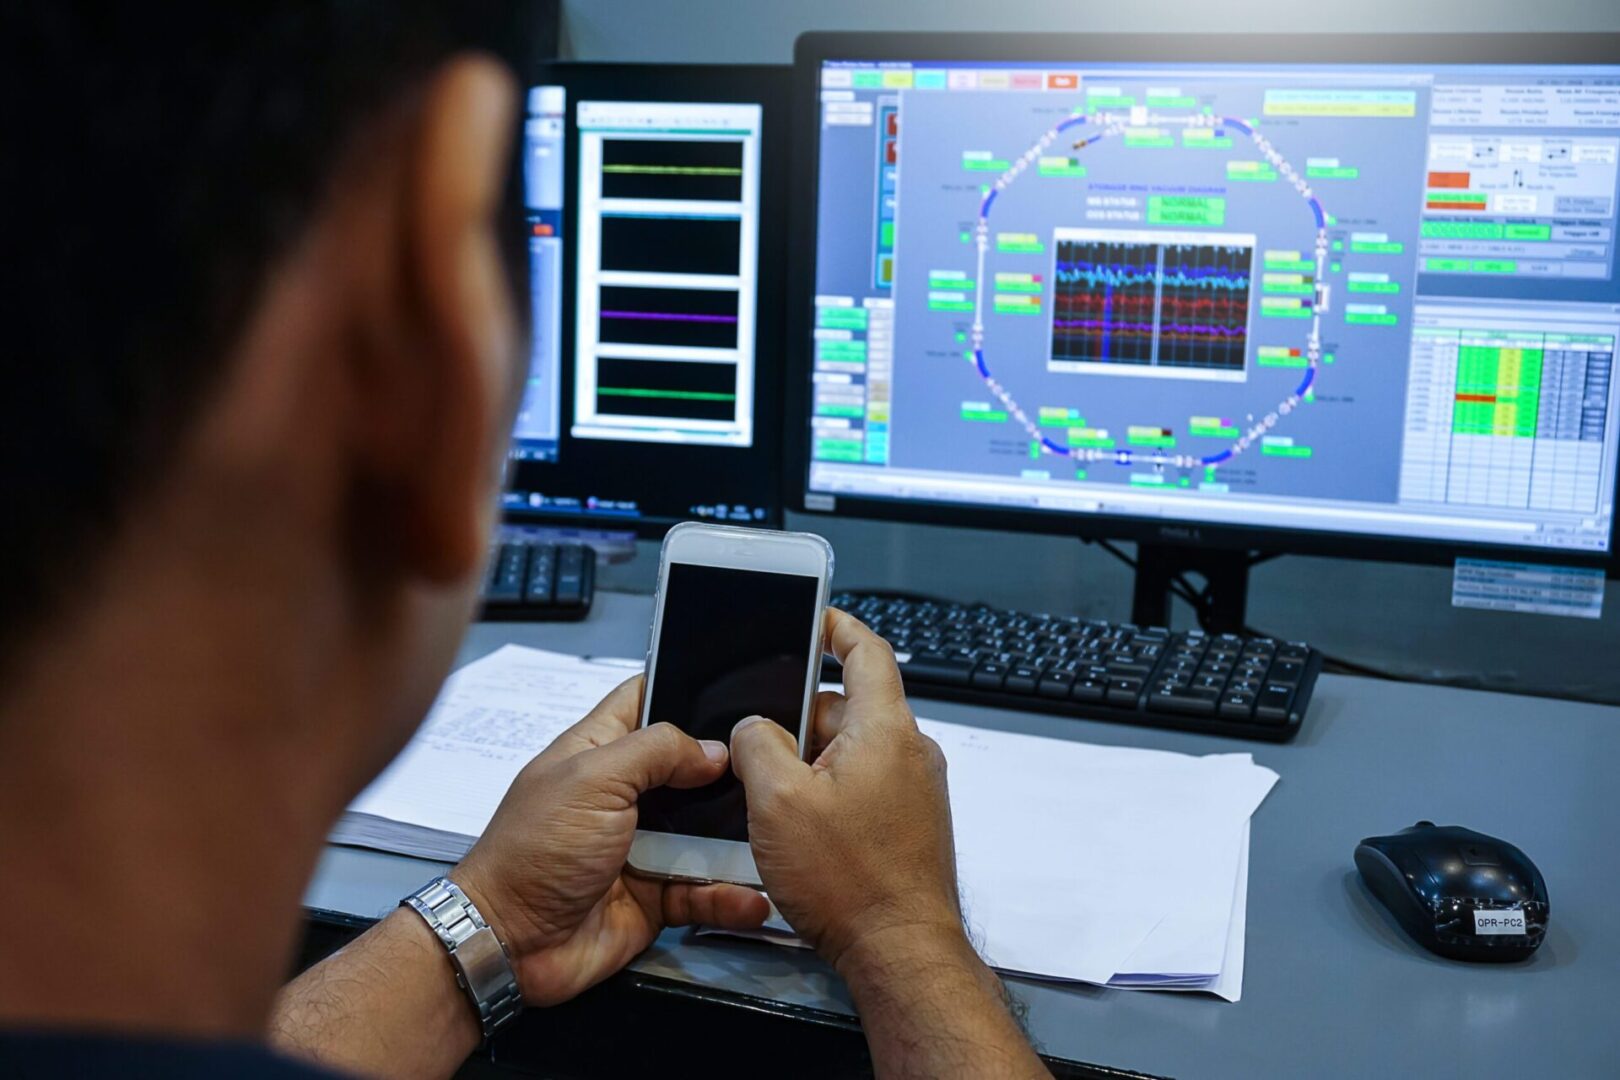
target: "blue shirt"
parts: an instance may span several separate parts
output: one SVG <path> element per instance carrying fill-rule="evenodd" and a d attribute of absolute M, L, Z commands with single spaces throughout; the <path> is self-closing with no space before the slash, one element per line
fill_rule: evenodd
<path fill-rule="evenodd" d="M 288 1058 L 258 1043 L 227 1041 L 187 1041 L 87 1033 L 29 1033 L 0 1031 L 0 1076 L 12 1080 L 75 1080 L 105 1077 L 121 1080 L 197 1080 L 229 1077 L 233 1080 L 337 1080 L 338 1074 Z"/>

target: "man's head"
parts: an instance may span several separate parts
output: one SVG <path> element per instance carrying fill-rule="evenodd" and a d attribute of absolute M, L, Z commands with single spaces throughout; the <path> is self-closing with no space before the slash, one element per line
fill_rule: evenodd
<path fill-rule="evenodd" d="M 510 183 L 515 87 L 495 49 L 519 57 L 521 17 L 512 4 L 337 0 L 325 3 L 232 2 L 167 14 L 150 6 L 49 2 L 8 5 L 0 30 L 8 79 L 0 185 L 7 194 L 5 391 L 0 394 L 0 687 L 0 709 L 40 709 L 27 695 L 59 673 L 66 650 L 125 642 L 157 679 L 159 654 L 207 680 L 232 652 L 269 651 L 275 690 L 324 694 L 368 714 L 362 730 L 331 734 L 361 780 L 400 745 L 451 658 L 484 553 L 510 414 L 519 324 L 508 264 L 517 229 L 500 227 Z"/>

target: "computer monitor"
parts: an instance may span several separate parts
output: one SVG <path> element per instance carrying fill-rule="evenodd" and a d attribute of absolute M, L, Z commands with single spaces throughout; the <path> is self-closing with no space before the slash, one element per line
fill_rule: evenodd
<path fill-rule="evenodd" d="M 1433 562 L 1470 554 L 1612 567 L 1617 455 L 1617 166 L 1620 162 L 1620 35 L 1522 35 L 805 35 L 797 48 L 804 205 L 814 207 L 795 246 L 814 255 L 791 293 L 796 491 L 806 511 L 1138 540 L 1160 613 L 1166 573 L 1185 563 L 1226 579 L 1239 615 L 1246 562 L 1222 551 L 1306 552 Z"/>
<path fill-rule="evenodd" d="M 529 379 L 515 426 L 505 510 L 510 521 L 587 524 L 654 535 L 679 521 L 693 518 L 759 525 L 780 523 L 780 434 L 783 277 L 778 253 L 784 243 L 789 67 L 557 63 L 540 69 L 528 94 L 523 163 L 534 328 Z"/>

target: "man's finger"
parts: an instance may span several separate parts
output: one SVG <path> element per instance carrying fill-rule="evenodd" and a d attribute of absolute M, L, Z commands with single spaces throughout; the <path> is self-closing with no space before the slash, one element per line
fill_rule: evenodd
<path fill-rule="evenodd" d="M 662 901 L 663 922 L 665 926 L 707 925 L 734 930 L 756 929 L 768 918 L 770 906 L 764 894 L 745 886 L 722 884 L 700 885 L 685 883 L 671 883 L 664 887 Z"/>
<path fill-rule="evenodd" d="M 755 716 L 744 719 L 734 727 L 731 737 L 731 757 L 733 770 L 742 782 L 751 804 L 760 794 L 787 787 L 810 773 L 810 767 L 801 760 L 793 735 L 778 724 L 762 717 Z"/>
<path fill-rule="evenodd" d="M 835 691 L 819 691 L 814 701 L 812 716 L 812 742 L 819 747 L 825 747 L 843 730 L 847 721 L 845 710 L 848 701 L 842 693 Z"/>
<path fill-rule="evenodd" d="M 892 650 L 887 643 L 854 617 L 838 609 L 828 608 L 827 638 L 831 651 L 842 664 L 844 693 L 850 698 L 869 704 L 904 704 L 904 694 L 900 676 Z M 895 710 L 892 714 L 909 717 L 909 710 Z M 889 710 L 879 710 L 876 716 L 892 715 Z"/>
<path fill-rule="evenodd" d="M 539 760 L 550 761 L 566 759 L 586 750 L 606 745 L 634 731 L 639 724 L 644 675 L 637 674 L 615 688 L 583 718 L 560 734 L 539 756 Z"/>
<path fill-rule="evenodd" d="M 638 794 L 659 786 L 682 788 L 698 787 L 713 782 L 724 772 L 727 760 L 726 746 L 718 742 L 697 740 L 668 723 L 659 723 L 633 732 L 592 750 L 580 761 L 594 780 L 628 785 Z"/>

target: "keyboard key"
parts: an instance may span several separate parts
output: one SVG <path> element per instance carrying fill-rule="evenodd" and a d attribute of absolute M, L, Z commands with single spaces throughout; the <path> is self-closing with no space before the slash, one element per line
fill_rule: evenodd
<path fill-rule="evenodd" d="M 1068 698 L 1075 680 L 1073 673 L 1059 670 L 1054 670 L 1046 673 L 1037 684 L 1037 694 L 1044 697 L 1055 698 Z"/>
<path fill-rule="evenodd" d="M 1072 700 L 1087 702 L 1099 702 L 1104 699 L 1107 689 L 1107 683 L 1102 679 L 1090 677 L 1082 677 L 1076 679 L 1073 684 L 1070 696 Z"/>
<path fill-rule="evenodd" d="M 1003 685 L 1008 672 L 1008 665 L 994 660 L 987 660 L 981 662 L 971 675 L 971 685 L 976 688 L 983 689 L 1001 689 Z"/>
<path fill-rule="evenodd" d="M 1150 708 L 1196 715 L 1210 715 L 1214 714 L 1217 697 L 1214 691 L 1202 691 L 1195 688 L 1186 688 L 1182 689 L 1159 686 L 1149 695 L 1148 702 Z"/>
<path fill-rule="evenodd" d="M 1015 693 L 1031 694 L 1035 691 L 1037 683 L 1040 677 L 1040 671 L 1036 668 L 1027 664 L 1023 664 L 1010 667 L 1003 686 L 1007 691 Z"/>
<path fill-rule="evenodd" d="M 494 573 L 485 595 L 487 600 L 497 602 L 515 602 L 520 599 L 525 583 L 525 573 L 529 551 L 525 545 L 513 543 L 501 544 L 496 559 Z"/>
<path fill-rule="evenodd" d="M 1108 704 L 1134 708 L 1139 702 L 1144 684 L 1143 678 L 1128 677 L 1111 679 L 1109 683 L 1106 698 Z"/>
<path fill-rule="evenodd" d="M 577 606 L 583 602 L 584 580 L 584 554 L 580 545 L 572 544 L 559 548 L 555 593 L 556 603 L 562 606 Z"/>
<path fill-rule="evenodd" d="M 1273 683 L 1297 684 L 1303 676 L 1304 666 L 1300 661 L 1280 658 L 1272 664 L 1267 676 L 1267 681 Z"/>
<path fill-rule="evenodd" d="M 913 653 L 909 662 L 900 665 L 902 674 L 907 681 L 915 680 L 940 684 L 964 686 L 969 685 L 977 660 L 933 652 Z"/>
<path fill-rule="evenodd" d="M 1260 693 L 1256 701 L 1254 713 L 1256 719 L 1276 723 L 1286 723 L 1293 701 L 1295 690 L 1293 685 L 1268 683 Z"/>
<path fill-rule="evenodd" d="M 525 591 L 525 600 L 532 604 L 551 604 L 554 599 L 555 577 L 555 547 L 551 545 L 536 546 L 530 563 L 528 579 Z"/>
<path fill-rule="evenodd" d="M 1228 691 L 1219 700 L 1219 713 L 1222 718 L 1247 720 L 1252 716 L 1256 697 L 1250 693 Z"/>

